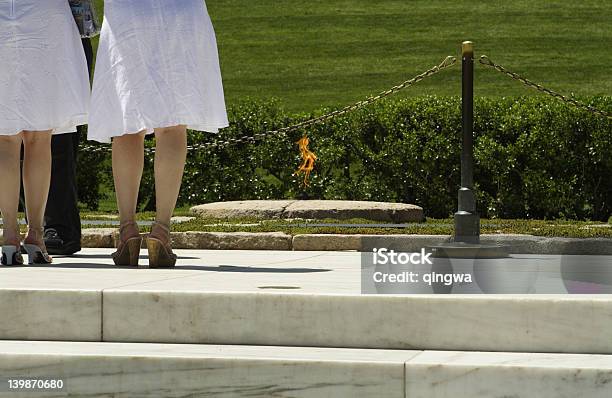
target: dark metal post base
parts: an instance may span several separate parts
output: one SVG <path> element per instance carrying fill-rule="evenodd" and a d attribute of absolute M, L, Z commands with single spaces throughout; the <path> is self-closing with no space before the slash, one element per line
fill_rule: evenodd
<path fill-rule="evenodd" d="M 454 241 L 459 242 L 476 244 L 480 243 L 480 218 L 478 214 L 465 211 L 459 211 L 454 215 L 455 225 L 455 236 Z"/>

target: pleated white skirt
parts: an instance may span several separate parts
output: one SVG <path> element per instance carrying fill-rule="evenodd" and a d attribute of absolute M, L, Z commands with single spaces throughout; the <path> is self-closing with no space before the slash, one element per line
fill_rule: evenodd
<path fill-rule="evenodd" d="M 203 0 L 105 0 L 105 18 L 103 23 L 97 57 L 92 97 L 88 139 L 103 142 L 109 142 L 113 137 L 145 131 L 151 134 L 155 128 L 183 125 L 195 130 L 215 132 L 228 125 L 215 33 Z"/>
<path fill-rule="evenodd" d="M 0 0 L 0 135 L 14 135 L 24 130 L 38 131 L 51 130 L 56 134 L 76 131 L 76 126 L 87 123 L 90 90 L 87 64 L 79 34 L 67 0 Z"/>

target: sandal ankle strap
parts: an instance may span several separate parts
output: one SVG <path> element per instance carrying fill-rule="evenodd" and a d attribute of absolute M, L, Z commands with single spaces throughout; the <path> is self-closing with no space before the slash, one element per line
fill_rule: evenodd
<path fill-rule="evenodd" d="M 35 232 L 37 236 L 35 237 L 38 238 L 43 239 L 44 237 L 44 227 L 37 228 L 33 228 L 28 225 L 28 231 L 26 235 L 26 236 L 29 235 L 30 232 Z"/>
<path fill-rule="evenodd" d="M 19 247 L 23 238 L 21 232 L 18 230 L 12 232 L 15 234 L 15 240 L 9 240 L 5 237 L 3 237 L 0 241 L 0 243 L 1 241 L 3 246 L 14 246 Z"/>
<path fill-rule="evenodd" d="M 138 225 L 135 221 L 131 220 L 120 224 L 119 229 L 119 247 L 127 241 L 128 240 L 127 238 L 124 242 L 124 232 L 127 227 L 134 226 L 138 232 L 138 236 L 140 233 L 139 227 Z"/>
<path fill-rule="evenodd" d="M 162 222 L 156 221 L 152 224 L 152 228 L 154 227 L 158 227 L 162 228 L 165 232 L 170 233 L 170 226 L 167 224 Z"/>
<path fill-rule="evenodd" d="M 130 220 L 120 224 L 119 229 L 120 233 L 126 228 L 130 226 L 134 226 L 138 229 L 138 225 L 134 220 Z"/>
<path fill-rule="evenodd" d="M 171 234 L 170 226 L 162 222 L 155 221 L 151 226 L 151 232 L 150 236 L 154 235 L 153 234 L 153 230 L 157 227 L 162 230 L 165 236 L 159 236 L 157 237 L 162 239 L 161 240 L 166 246 L 170 245 L 172 241 Z"/>

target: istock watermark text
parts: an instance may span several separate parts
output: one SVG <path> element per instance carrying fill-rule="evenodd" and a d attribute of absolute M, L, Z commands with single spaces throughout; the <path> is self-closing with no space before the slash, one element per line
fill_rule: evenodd
<path fill-rule="evenodd" d="M 373 265 L 406 265 L 410 264 L 415 265 L 431 265 L 433 264 L 430 258 L 432 253 L 427 252 L 423 247 L 420 252 L 416 253 L 395 252 L 394 250 L 390 250 L 386 248 L 373 248 Z"/>

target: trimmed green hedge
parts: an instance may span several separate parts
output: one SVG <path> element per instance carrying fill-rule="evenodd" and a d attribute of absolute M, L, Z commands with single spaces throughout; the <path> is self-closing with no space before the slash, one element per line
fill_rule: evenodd
<path fill-rule="evenodd" d="M 260 143 L 235 145 L 212 152 L 190 152 L 179 204 L 192 204 L 230 200 L 295 198 L 394 201 L 418 204 L 424 208 L 427 216 L 440 218 L 449 216 L 455 211 L 460 178 L 461 122 L 460 99 L 453 97 L 420 97 L 383 102 L 355 112 L 323 125 L 285 137 L 274 137 Z M 609 120 L 566 105 L 552 98 L 527 97 L 523 98 L 477 99 L 475 106 L 475 176 L 479 212 L 485 217 L 516 218 L 561 218 L 607 220 L 612 212 L 612 124 Z M 230 126 L 219 137 L 235 137 L 284 126 L 314 115 L 288 115 L 274 102 L 247 101 L 230 109 Z M 304 132 L 311 136 L 311 150 L 317 154 L 318 161 L 309 186 L 304 188 L 299 177 L 292 175 L 301 161 L 296 143 Z M 154 207 L 152 169 L 149 159 L 141 191 L 141 204 L 148 209 Z M 581 98 L 581 100 L 612 113 L 612 97 Z M 189 143 L 207 142 L 217 138 L 211 134 L 192 132 Z"/>

